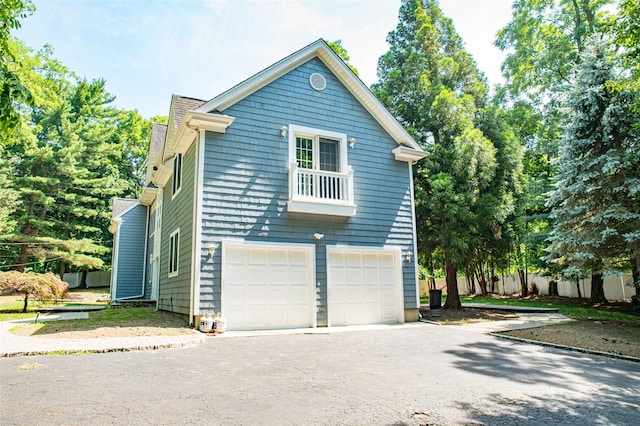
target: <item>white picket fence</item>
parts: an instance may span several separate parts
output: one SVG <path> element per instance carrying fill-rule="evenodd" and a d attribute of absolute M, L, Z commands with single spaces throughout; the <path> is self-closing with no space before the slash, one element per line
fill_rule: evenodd
<path fill-rule="evenodd" d="M 88 272 L 86 282 L 88 288 L 103 287 L 109 287 L 110 283 L 111 271 L 96 271 L 94 272 Z M 64 281 L 68 283 L 71 289 L 80 287 L 81 273 L 64 273 Z"/>
<path fill-rule="evenodd" d="M 635 293 L 631 274 L 626 275 L 610 276 L 605 277 L 604 282 L 604 292 L 607 300 L 617 300 L 630 299 Z M 521 288 L 519 278 L 517 274 L 509 274 L 504 276 L 498 275 L 499 280 L 495 286 L 495 293 L 499 294 L 508 295 L 519 293 Z M 529 274 L 528 279 L 529 289 L 534 282 L 540 295 L 549 295 L 549 278 L 536 274 Z M 578 297 L 577 285 L 575 281 L 558 281 L 558 292 L 561 297 Z M 591 279 L 588 277 L 579 281 L 581 294 L 583 298 L 589 298 L 591 290 Z M 458 290 L 461 295 L 468 295 L 468 291 L 466 279 L 463 277 L 458 278 Z M 428 282 L 420 280 L 420 293 L 421 297 L 428 296 Z M 443 294 L 446 294 L 446 284 L 444 279 L 436 279 L 436 287 L 443 290 Z M 475 288 L 478 289 L 477 283 Z"/>

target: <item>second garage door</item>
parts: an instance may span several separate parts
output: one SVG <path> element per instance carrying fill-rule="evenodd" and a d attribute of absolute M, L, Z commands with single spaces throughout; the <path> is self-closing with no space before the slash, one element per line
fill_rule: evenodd
<path fill-rule="evenodd" d="M 353 325 L 403 322 L 402 287 L 402 279 L 400 269 L 400 251 L 395 249 L 380 249 L 328 247 L 327 252 L 328 313 L 330 325 Z"/>
<path fill-rule="evenodd" d="M 221 295 L 223 312 L 230 330 L 247 330 L 315 327 L 314 261 L 314 246 L 303 244 L 269 244 L 225 242 L 223 246 L 222 285 Z"/>

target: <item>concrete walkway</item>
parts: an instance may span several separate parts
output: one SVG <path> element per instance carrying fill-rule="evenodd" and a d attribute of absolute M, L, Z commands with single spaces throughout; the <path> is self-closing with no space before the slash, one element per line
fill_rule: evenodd
<path fill-rule="evenodd" d="M 451 328 L 484 334 L 501 332 L 513 330 L 538 327 L 572 321 L 570 318 L 558 313 L 517 313 L 518 318 L 509 320 L 491 321 L 473 322 L 456 325 L 447 324 L 447 325 L 425 319 L 421 321 L 444 326 Z"/>
<path fill-rule="evenodd" d="M 466 308 L 487 309 L 523 313 L 555 313 L 559 312 L 559 308 L 552 308 L 540 307 L 528 306 L 506 305 L 491 304 L 475 303 L 463 303 L 461 307 Z"/>
<path fill-rule="evenodd" d="M 33 323 L 34 319 L 0 322 L 0 357 L 43 355 L 56 352 L 113 352 L 147 350 L 193 346 L 202 343 L 207 339 L 205 335 L 194 330 L 192 334 L 172 336 L 113 337 L 109 338 L 77 339 L 60 339 L 13 335 L 9 330 L 19 325 Z M 489 333 L 523 328 L 536 327 L 570 320 L 566 317 L 556 313 L 528 314 L 518 313 L 519 319 L 500 321 L 492 321 L 446 326 L 477 333 Z M 418 325 L 414 323 L 405 324 L 340 327 L 279 330 L 251 331 L 230 331 L 217 337 L 242 337 L 264 335 L 291 334 L 326 334 L 350 331 L 357 331 L 381 329 L 392 327 L 408 327 Z M 41 314 L 38 321 L 47 321 L 86 318 L 87 312 L 66 312 Z"/>

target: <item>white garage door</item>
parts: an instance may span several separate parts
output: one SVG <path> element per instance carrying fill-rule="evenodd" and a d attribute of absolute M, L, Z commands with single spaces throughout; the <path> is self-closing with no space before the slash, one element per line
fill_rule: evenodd
<path fill-rule="evenodd" d="M 350 325 L 404 322 L 404 313 L 402 301 L 402 281 L 400 267 L 400 251 L 393 249 L 365 249 L 331 247 L 327 249 L 328 293 L 328 313 L 330 325 Z"/>
<path fill-rule="evenodd" d="M 227 321 L 227 325 L 230 330 L 250 330 L 309 327 L 315 327 L 314 257 L 314 245 L 280 245 L 232 242 L 223 244 L 222 287 L 221 294 L 222 312 Z"/>

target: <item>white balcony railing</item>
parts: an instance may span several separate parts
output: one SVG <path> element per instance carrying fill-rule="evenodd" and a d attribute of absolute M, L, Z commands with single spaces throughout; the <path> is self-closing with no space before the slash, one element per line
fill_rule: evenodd
<path fill-rule="evenodd" d="M 353 176 L 353 170 L 350 166 L 345 173 L 302 168 L 298 167 L 297 163 L 291 163 L 289 173 L 289 211 L 348 216 L 355 215 Z"/>

